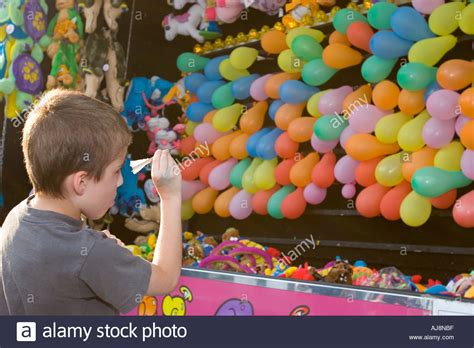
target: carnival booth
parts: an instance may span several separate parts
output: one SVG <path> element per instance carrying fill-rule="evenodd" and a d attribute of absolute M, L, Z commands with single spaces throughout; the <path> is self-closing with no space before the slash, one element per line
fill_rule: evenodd
<path fill-rule="evenodd" d="M 1 14 L 3 35 L 0 89 L 4 102 L 4 166 L 5 210 L 18 202 L 18 193 L 27 194 L 29 188 L 22 174 L 12 177 L 21 126 L 22 112 L 41 91 L 59 86 L 86 91 L 87 95 L 105 100 L 119 110 L 135 136 L 123 170 L 124 184 L 119 188 L 115 205 L 102 220 L 87 222 L 97 230 L 106 227 L 126 241 L 131 252 L 151 261 L 159 228 L 160 201 L 150 178 L 149 164 L 131 169 L 130 162 L 149 157 L 159 148 L 171 150 L 182 172 L 183 270 L 180 283 L 173 293 L 162 297 L 146 297 L 129 315 L 474 315 L 474 64 L 471 60 L 474 30 L 474 1 L 278 0 L 163 1 L 159 4 L 146 0 L 61 2 L 30 0 L 19 3 L 13 1 Z M 27 19 L 28 5 L 36 15 Z"/>

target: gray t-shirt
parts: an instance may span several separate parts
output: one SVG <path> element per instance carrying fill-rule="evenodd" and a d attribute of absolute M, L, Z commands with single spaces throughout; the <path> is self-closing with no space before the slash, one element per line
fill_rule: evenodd
<path fill-rule="evenodd" d="M 151 264 L 133 254 L 127 249 L 118 245 L 116 241 L 106 237 L 104 233 L 83 227 L 82 222 L 56 212 L 34 209 L 28 204 L 34 196 L 30 196 L 14 208 L 8 215 L 0 232 L 0 315 L 115 315 L 128 312 L 138 305 L 147 290 L 151 274 Z"/>

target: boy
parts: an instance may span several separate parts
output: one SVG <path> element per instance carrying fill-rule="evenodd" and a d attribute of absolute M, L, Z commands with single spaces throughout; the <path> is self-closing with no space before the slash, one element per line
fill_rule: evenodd
<path fill-rule="evenodd" d="M 114 315 L 130 311 L 140 303 L 144 295 L 162 295 L 172 291 L 177 284 L 180 275 L 182 251 L 181 238 L 181 178 L 175 162 L 168 152 L 158 150 L 154 156 L 152 166 L 152 179 L 161 198 L 161 220 L 160 231 L 152 264 L 135 256 L 107 231 L 99 232 L 82 226 L 81 214 L 93 219 L 101 218 L 114 203 L 116 188 L 122 184 L 121 169 L 132 137 L 122 117 L 106 104 L 77 92 L 62 90 L 53 90 L 44 95 L 32 109 L 24 126 L 22 144 L 26 168 L 35 193 L 15 207 L 7 216 L 0 235 L 0 315 Z"/>

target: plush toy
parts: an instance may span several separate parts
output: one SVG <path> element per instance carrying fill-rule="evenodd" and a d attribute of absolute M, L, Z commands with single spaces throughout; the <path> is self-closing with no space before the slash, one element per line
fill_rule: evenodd
<path fill-rule="evenodd" d="M 109 28 L 112 32 L 116 32 L 118 30 L 118 26 L 117 19 L 124 13 L 128 11 L 128 7 L 126 1 L 122 0 L 104 0 L 104 4 L 103 8 L 104 16 L 106 22 Z"/>
<path fill-rule="evenodd" d="M 122 45 L 112 36 L 110 31 L 105 31 L 104 35 L 108 41 L 108 46 L 107 59 L 108 63 L 105 72 L 107 91 L 108 96 L 111 104 L 118 112 L 122 112 L 124 108 L 124 101 L 123 103 L 125 89 L 126 77 L 126 57 Z"/>
<path fill-rule="evenodd" d="M 84 76 L 85 94 L 90 97 L 97 97 L 99 89 L 104 77 L 104 69 L 108 61 L 109 41 L 105 36 L 103 31 L 100 30 L 87 36 L 82 54 L 84 64 L 83 68 Z"/>
<path fill-rule="evenodd" d="M 293 0 L 292 2 L 286 5 L 286 9 L 287 13 L 282 19 L 282 23 L 287 27 L 293 28 L 298 26 L 305 25 L 313 25 L 315 20 L 316 15 L 320 8 L 318 3 L 314 0 Z"/>
<path fill-rule="evenodd" d="M 471 289 L 474 287 L 474 271 L 470 273 L 472 274 L 463 273 L 456 276 L 452 279 L 450 281 L 446 286 L 447 290 L 456 295 L 456 296 L 467 297 L 466 294 Z"/>
<path fill-rule="evenodd" d="M 78 4 L 86 20 L 85 23 L 85 32 L 89 34 L 94 33 L 97 27 L 97 21 L 101 7 L 102 9 L 103 0 L 78 0 Z"/>
<path fill-rule="evenodd" d="M 352 285 L 353 270 L 351 266 L 347 260 L 338 260 L 323 279 L 327 282 L 332 283 L 345 284 Z"/>
<path fill-rule="evenodd" d="M 204 43 L 204 37 L 200 35 L 198 28 L 203 19 L 203 8 L 197 4 L 191 7 L 186 13 L 176 16 L 172 14 L 165 16 L 162 22 L 162 26 L 165 32 L 165 37 L 167 41 L 171 41 L 175 39 L 178 35 L 190 36 L 200 43 Z"/>

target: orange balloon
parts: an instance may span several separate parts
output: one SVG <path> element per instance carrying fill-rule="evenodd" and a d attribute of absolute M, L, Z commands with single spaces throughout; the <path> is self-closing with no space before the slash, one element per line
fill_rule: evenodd
<path fill-rule="evenodd" d="M 282 133 L 277 139 L 275 143 L 275 150 L 278 156 L 285 159 L 288 158 L 293 157 L 296 153 L 298 151 L 299 145 L 297 142 L 292 140 L 287 132 Z"/>
<path fill-rule="evenodd" d="M 396 106 L 397 108 L 400 90 L 396 84 L 388 80 L 385 80 L 378 83 L 374 88 L 372 97 L 373 97 L 374 104 L 378 107 L 383 110 L 389 110 L 394 109 Z"/>
<path fill-rule="evenodd" d="M 329 39 L 329 44 L 333 44 L 337 43 L 342 44 L 348 46 L 352 45 L 351 44 L 347 36 L 342 33 L 337 31 L 334 31 L 330 34 Z"/>
<path fill-rule="evenodd" d="M 355 134 L 350 137 L 346 143 L 345 146 L 347 154 L 356 160 L 361 161 L 367 161 L 383 155 L 387 155 L 397 153 L 400 149 L 398 144 L 384 144 L 379 141 L 376 137 L 370 134 L 360 133 L 362 134 Z"/>
<path fill-rule="evenodd" d="M 234 138 L 231 142 L 229 148 L 229 152 L 232 157 L 241 160 L 248 157 L 248 153 L 246 148 L 246 144 L 248 139 L 251 135 L 244 133 L 242 133 Z"/>
<path fill-rule="evenodd" d="M 380 212 L 384 218 L 390 221 L 395 221 L 400 219 L 400 207 L 405 197 L 412 191 L 411 186 L 408 182 L 402 180 L 402 182 L 388 191 L 383 197 L 380 203 Z"/>
<path fill-rule="evenodd" d="M 199 176 L 200 181 L 205 184 L 208 185 L 209 185 L 208 178 L 210 173 L 214 168 L 223 163 L 223 161 L 215 160 L 213 161 L 208 163 L 204 166 L 202 168 L 200 171 Z"/>
<path fill-rule="evenodd" d="M 231 157 L 230 150 L 230 145 L 233 140 L 243 132 L 239 130 L 237 130 L 237 131 L 221 137 L 214 142 L 211 149 L 212 154 L 215 158 L 223 161 L 228 159 Z"/>
<path fill-rule="evenodd" d="M 291 183 L 298 187 L 304 187 L 311 183 L 311 174 L 314 167 L 319 161 L 319 154 L 316 152 L 310 152 L 306 157 L 299 161 L 293 166 L 290 171 L 290 179 Z"/>
<path fill-rule="evenodd" d="M 207 158 L 199 158 L 191 160 L 188 159 L 183 161 L 180 166 L 182 168 L 181 171 L 182 179 L 184 180 L 191 181 L 197 179 L 199 176 L 200 172 L 204 166 L 214 161 L 214 159 L 209 157 Z"/>
<path fill-rule="evenodd" d="M 460 97 L 459 100 L 461 111 L 465 116 L 469 117 L 474 118 L 474 87 L 470 87 L 463 92 Z"/>
<path fill-rule="evenodd" d="M 288 128 L 288 132 L 290 139 L 299 143 L 303 143 L 310 140 L 313 133 L 313 129 L 314 123 L 318 120 L 313 117 L 301 117 L 296 119 L 291 122 Z"/>
<path fill-rule="evenodd" d="M 275 30 L 271 30 L 262 35 L 261 40 L 261 45 L 263 49 L 267 52 L 271 54 L 278 54 L 283 51 L 289 48 L 286 42 L 286 34 L 282 32 Z"/>
<path fill-rule="evenodd" d="M 413 152 L 411 155 L 410 161 L 406 162 L 402 164 L 402 172 L 403 176 L 406 181 L 411 183 L 412 175 L 419 169 L 428 166 L 434 166 L 434 158 L 437 152 L 437 150 L 429 147 L 425 147 L 420 150 Z"/>
<path fill-rule="evenodd" d="M 201 158 L 203 158 L 210 157 L 211 153 L 209 150 L 209 145 L 203 144 L 196 142 L 195 149 L 192 151 Z"/>
<path fill-rule="evenodd" d="M 219 192 L 215 190 L 210 187 L 208 187 L 199 192 L 193 196 L 192 201 L 192 207 L 195 212 L 199 214 L 205 214 L 209 213 L 212 209 L 215 201 Z"/>
<path fill-rule="evenodd" d="M 288 219 L 297 219 L 303 215 L 307 205 L 306 199 L 305 201 L 304 196 L 304 188 L 299 187 L 293 192 L 286 196 L 283 200 L 281 206 L 281 211 L 284 216 Z"/>
<path fill-rule="evenodd" d="M 346 32 L 348 39 L 352 45 L 369 53 L 371 53 L 370 45 L 370 41 L 374 33 L 370 25 L 365 22 L 361 21 L 357 21 L 349 25 Z"/>
<path fill-rule="evenodd" d="M 460 138 L 463 145 L 467 148 L 471 150 L 474 150 L 474 120 L 470 120 L 465 124 L 461 130 L 460 134 Z"/>
<path fill-rule="evenodd" d="M 356 204 L 356 210 L 363 216 L 369 218 L 375 217 L 380 215 L 380 204 L 384 196 L 391 188 L 376 183 L 363 189 L 359 194 L 356 199 L 355 206 Z"/>
<path fill-rule="evenodd" d="M 190 154 L 195 148 L 196 143 L 196 139 L 192 136 L 188 136 L 188 137 L 181 139 L 180 146 L 180 151 L 182 155 L 186 156 Z"/>
<path fill-rule="evenodd" d="M 437 197 L 433 198 L 430 199 L 431 203 L 435 208 L 440 209 L 447 209 L 451 207 L 455 202 L 457 197 L 457 189 L 453 189 Z"/>
<path fill-rule="evenodd" d="M 290 176 L 290 172 L 292 168 L 296 163 L 296 159 L 294 157 L 292 158 L 286 159 L 279 163 L 275 169 L 274 175 L 275 177 L 275 181 L 280 185 L 285 186 L 291 184 Z"/>
<path fill-rule="evenodd" d="M 283 72 L 274 75 L 269 78 L 266 82 L 264 87 L 266 95 L 270 98 L 274 99 L 278 99 L 280 98 L 279 93 L 280 86 L 286 81 L 291 80 L 297 80 L 302 76 L 298 73 L 289 73 Z"/>
<path fill-rule="evenodd" d="M 236 187 L 232 187 L 220 194 L 217 198 L 214 203 L 214 209 L 217 215 L 221 217 L 228 217 L 231 215 L 229 210 L 229 206 L 230 202 L 236 193 L 237 194 L 240 190 Z"/>
<path fill-rule="evenodd" d="M 467 228 L 474 228 L 474 190 L 471 191 L 460 197 L 457 204 L 454 205 L 453 210 L 453 217 L 456 223 L 461 226 Z"/>
<path fill-rule="evenodd" d="M 203 120 L 203 123 L 212 123 L 213 118 L 216 113 L 217 113 L 218 109 L 214 109 L 216 110 L 213 110 L 206 114 Z"/>
<path fill-rule="evenodd" d="M 337 160 L 336 155 L 332 152 L 326 152 L 321 159 L 314 167 L 311 174 L 311 179 L 314 184 L 321 188 L 327 188 L 331 186 L 335 181 L 334 170 Z"/>
<path fill-rule="evenodd" d="M 283 130 L 287 130 L 291 122 L 297 118 L 301 117 L 306 105 L 304 102 L 300 104 L 284 104 L 280 106 L 275 115 L 275 123 L 277 127 Z"/>
<path fill-rule="evenodd" d="M 376 183 L 377 181 L 375 175 L 375 171 L 376 167 L 380 161 L 384 158 L 384 156 L 380 156 L 367 161 L 360 162 L 356 169 L 355 174 L 355 179 L 358 184 L 364 187 L 367 187 Z"/>
<path fill-rule="evenodd" d="M 424 94 L 424 90 L 417 91 L 415 92 L 402 89 L 399 95 L 398 100 L 398 104 L 400 111 L 409 116 L 412 116 L 418 114 L 425 109 Z"/>
<path fill-rule="evenodd" d="M 343 109 L 348 115 L 354 108 L 354 106 L 358 106 L 359 103 L 364 104 L 370 104 L 372 100 L 372 92 L 373 94 L 372 88 L 370 84 L 365 84 L 360 87 L 346 96 L 343 102 Z"/>
<path fill-rule="evenodd" d="M 335 43 L 327 46 L 323 51 L 322 58 L 325 64 L 330 67 L 334 69 L 342 69 L 357 65 L 361 63 L 363 59 L 363 57 L 361 53 L 343 44 Z"/>
<path fill-rule="evenodd" d="M 251 108 L 244 112 L 240 119 L 240 129 L 244 132 L 248 134 L 252 134 L 256 132 L 261 129 L 264 123 L 265 116 L 268 109 L 268 103 L 264 101 L 260 101 L 251 107 Z"/>
<path fill-rule="evenodd" d="M 268 202 L 273 194 L 281 188 L 279 185 L 275 185 L 272 189 L 268 190 L 260 191 L 253 195 L 252 200 L 252 207 L 255 213 L 259 214 L 260 215 L 267 215 L 268 213 L 267 206 Z"/>
<path fill-rule="evenodd" d="M 474 63 L 466 60 L 457 59 L 453 59 L 447 61 L 440 65 L 439 69 L 437 71 L 437 80 L 440 86 L 445 89 L 454 90 L 460 90 L 465 88 L 474 83 Z"/>

